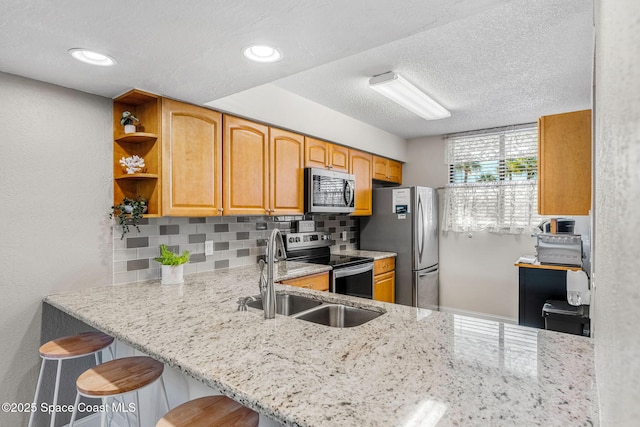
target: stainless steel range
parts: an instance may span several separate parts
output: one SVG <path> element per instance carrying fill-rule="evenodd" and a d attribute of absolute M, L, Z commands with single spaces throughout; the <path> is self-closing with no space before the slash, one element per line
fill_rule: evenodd
<path fill-rule="evenodd" d="M 337 293 L 371 299 L 373 298 L 373 259 L 369 258 L 345 255 L 331 254 L 330 246 L 334 243 L 329 233 L 323 232 L 286 233 L 284 240 L 288 261 L 293 261 L 328 265 L 332 267 L 330 274 L 330 291 Z"/>

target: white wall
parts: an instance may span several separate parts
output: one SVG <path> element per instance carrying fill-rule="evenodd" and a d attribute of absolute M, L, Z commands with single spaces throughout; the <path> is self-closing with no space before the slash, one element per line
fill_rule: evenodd
<path fill-rule="evenodd" d="M 112 100 L 11 75 L 0 73 L 0 143 L 2 163 L 0 170 L 0 333 L 2 340 L 0 347 L 0 402 L 30 402 L 33 397 L 40 361 L 38 350 L 40 343 L 42 298 L 48 294 L 82 287 L 112 284 L 112 238 L 107 213 L 112 201 Z M 26 425 L 25 419 L 14 414 L 0 413 L 0 425 Z"/>
<path fill-rule="evenodd" d="M 442 310 L 446 310 L 517 322 L 518 314 L 518 268 L 513 265 L 520 255 L 535 253 L 535 239 L 527 235 L 502 235 L 485 232 L 464 233 L 440 233 L 439 245 L 440 267 L 440 302 Z M 403 167 L 403 185 L 420 185 L 434 187 L 443 187 L 447 184 L 448 168 L 444 161 L 445 144 L 441 136 L 435 136 L 409 140 L 407 146 L 407 156 L 409 160 Z M 444 192 L 440 189 L 440 223 L 442 223 Z"/>
<path fill-rule="evenodd" d="M 402 161 L 406 161 L 406 141 L 401 138 L 316 103 L 271 84 L 265 84 L 206 104 L 213 108 L 268 123 L 294 131 Z"/>
<path fill-rule="evenodd" d="M 596 286 L 593 307 L 596 323 L 595 340 L 596 362 L 596 377 L 601 403 L 601 425 L 606 426 L 627 426 L 638 425 L 640 414 L 640 277 L 638 271 L 640 248 L 640 131 L 640 33 L 637 28 L 640 21 L 640 2 L 633 0 L 603 1 L 596 1 L 595 157 L 595 200 L 594 269 Z"/>

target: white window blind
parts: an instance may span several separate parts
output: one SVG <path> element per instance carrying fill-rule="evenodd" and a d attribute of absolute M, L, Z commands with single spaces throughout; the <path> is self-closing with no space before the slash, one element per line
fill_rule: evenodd
<path fill-rule="evenodd" d="M 530 233 L 541 219 L 537 214 L 537 128 L 535 124 L 527 124 L 487 130 L 454 134 L 446 136 L 446 162 L 449 166 L 449 175 L 445 198 L 444 230 L 460 232 L 477 231 L 487 231 L 503 233 Z"/>

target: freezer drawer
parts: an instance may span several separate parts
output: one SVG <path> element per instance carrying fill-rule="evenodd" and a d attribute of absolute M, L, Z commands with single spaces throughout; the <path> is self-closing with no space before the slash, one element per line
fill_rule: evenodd
<path fill-rule="evenodd" d="M 424 308 L 434 310 L 439 310 L 439 282 L 438 277 L 439 271 L 437 267 L 436 268 L 414 271 L 414 277 L 413 281 L 414 285 L 414 305 L 420 308 Z"/>

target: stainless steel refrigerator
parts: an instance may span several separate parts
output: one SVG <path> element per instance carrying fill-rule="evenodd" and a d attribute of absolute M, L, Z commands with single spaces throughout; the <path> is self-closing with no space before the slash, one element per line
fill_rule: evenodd
<path fill-rule="evenodd" d="M 395 276 L 395 303 L 437 310 L 439 305 L 438 258 L 438 198 L 436 189 L 427 187 L 394 187 L 373 189 L 373 216 L 360 219 L 360 249 L 368 250 L 397 252 Z"/>

